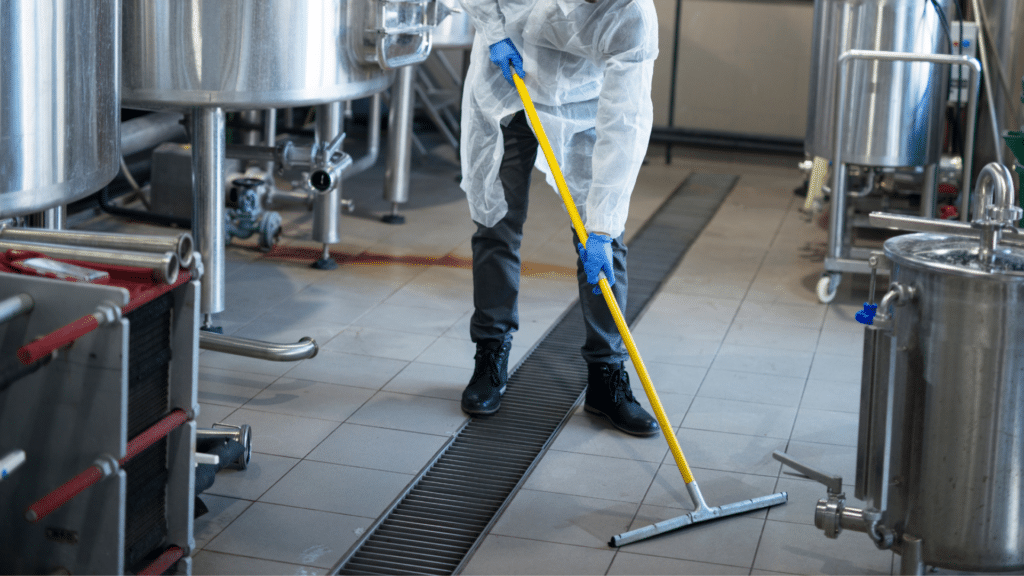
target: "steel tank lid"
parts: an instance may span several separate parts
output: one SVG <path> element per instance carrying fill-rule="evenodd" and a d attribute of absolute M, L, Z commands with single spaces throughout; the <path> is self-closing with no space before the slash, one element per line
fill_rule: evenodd
<path fill-rule="evenodd" d="M 890 238 L 884 242 L 884 250 L 887 257 L 895 263 L 918 269 L 924 268 L 933 271 L 967 277 L 999 281 L 1024 282 L 1024 248 L 1004 244 L 1000 244 L 995 254 L 994 261 L 990 264 L 982 263 L 979 257 L 980 243 L 977 237 L 928 233 L 914 233 Z"/>

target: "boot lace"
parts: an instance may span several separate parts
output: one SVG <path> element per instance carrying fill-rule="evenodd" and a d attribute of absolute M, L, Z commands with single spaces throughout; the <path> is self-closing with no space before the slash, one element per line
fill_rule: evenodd
<path fill-rule="evenodd" d="M 506 351 L 504 346 L 494 349 L 479 349 L 475 355 L 476 367 L 473 377 L 474 380 L 480 376 L 483 370 L 489 379 L 492 387 L 500 388 L 502 384 L 501 380 L 500 369 L 501 360 L 503 355 Z"/>
<path fill-rule="evenodd" d="M 610 369 L 608 377 L 609 384 L 612 390 L 612 398 L 614 403 L 618 404 L 622 402 L 633 403 L 637 403 L 630 386 L 628 373 L 621 364 L 619 367 Z"/>

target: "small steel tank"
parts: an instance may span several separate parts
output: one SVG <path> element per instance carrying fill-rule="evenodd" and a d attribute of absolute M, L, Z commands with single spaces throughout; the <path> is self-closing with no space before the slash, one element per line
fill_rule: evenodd
<path fill-rule="evenodd" d="M 372 19 L 376 3 L 328 0 L 124 0 L 122 97 L 125 105 L 146 108 L 220 107 L 227 109 L 280 108 L 363 98 L 387 89 L 395 75 L 363 57 L 366 38 L 362 30 Z M 389 64 L 385 53 L 380 63 Z M 369 52 L 375 49 L 371 38 Z"/>
<path fill-rule="evenodd" d="M 911 534 L 921 540 L 924 564 L 966 571 L 1024 570 L 1024 247 L 1000 245 L 986 264 L 977 239 L 952 235 L 919 233 L 896 237 L 885 242 L 885 254 L 892 262 L 892 281 L 912 291 L 909 303 L 893 308 L 892 396 L 894 429 L 887 489 L 886 523 L 902 534 Z"/>
<path fill-rule="evenodd" d="M 944 117 L 942 110 L 946 95 L 946 67 L 924 63 L 858 61 L 850 64 L 849 107 L 845 117 L 849 125 L 842 155 L 844 163 L 881 167 L 910 167 L 938 163 Z M 838 77 L 837 60 L 844 51 L 854 49 L 931 54 L 948 52 L 947 44 L 935 6 L 931 3 L 914 0 L 817 0 L 815 4 L 815 28 L 811 76 L 809 122 L 805 143 L 808 155 L 830 158 L 834 155 L 834 142 Z M 950 0 L 938 0 L 937 4 L 948 17 L 952 11 Z"/>
<path fill-rule="evenodd" d="M 4 0 L 0 5 L 0 217 L 24 215 L 71 202 L 100 189 L 116 175 L 119 162 L 119 118 L 120 0 Z"/>

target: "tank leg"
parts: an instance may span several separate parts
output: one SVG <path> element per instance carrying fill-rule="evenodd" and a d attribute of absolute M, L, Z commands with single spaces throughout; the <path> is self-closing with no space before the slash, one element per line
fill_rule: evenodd
<path fill-rule="evenodd" d="M 900 574 L 914 576 L 923 576 L 925 569 L 922 553 L 922 540 L 914 536 L 905 533 L 902 538 L 901 569 Z"/>
<path fill-rule="evenodd" d="M 193 233 L 196 249 L 200 252 L 205 271 L 201 287 L 201 312 L 205 319 L 203 329 L 215 331 L 210 315 L 223 311 L 225 307 L 225 202 L 222 178 L 225 149 L 225 116 L 222 108 L 193 108 L 191 116 L 191 124 L 193 179 Z"/>
<path fill-rule="evenodd" d="M 406 66 L 399 69 L 397 79 L 392 89 L 388 134 L 388 149 L 385 179 L 384 199 L 392 203 L 392 212 L 382 217 L 383 222 L 391 224 L 403 224 L 405 220 L 398 212 L 398 205 L 408 201 L 409 189 L 409 178 L 411 167 L 411 151 L 413 108 L 413 82 L 415 66 Z"/>
<path fill-rule="evenodd" d="M 324 192 L 314 191 L 314 200 L 313 239 L 323 243 L 323 257 L 312 264 L 312 268 L 323 270 L 332 270 L 337 268 L 337 263 L 329 257 L 329 245 L 340 241 L 339 226 L 341 199 L 341 183 L 339 178 L 337 183 Z M 342 104 L 340 101 L 318 106 L 316 110 L 316 134 L 318 145 L 325 146 L 333 141 L 342 131 Z"/>

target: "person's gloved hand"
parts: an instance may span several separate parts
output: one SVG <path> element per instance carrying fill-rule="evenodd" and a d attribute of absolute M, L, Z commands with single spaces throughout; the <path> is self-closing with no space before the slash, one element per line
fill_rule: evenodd
<path fill-rule="evenodd" d="M 507 38 L 491 45 L 490 46 L 490 60 L 496 65 L 500 67 L 506 80 L 514 87 L 514 83 L 510 66 L 510 60 L 520 78 L 524 78 L 523 64 L 522 57 L 510 39 Z"/>
<path fill-rule="evenodd" d="M 604 272 L 610 286 L 615 284 L 615 278 L 613 266 L 613 257 L 611 243 L 613 239 L 609 236 L 590 232 L 588 236 L 586 249 L 582 243 L 578 243 L 578 249 L 588 283 L 598 285 L 600 278 L 600 272 Z M 600 286 L 595 286 L 593 290 L 594 294 L 601 294 Z"/>

